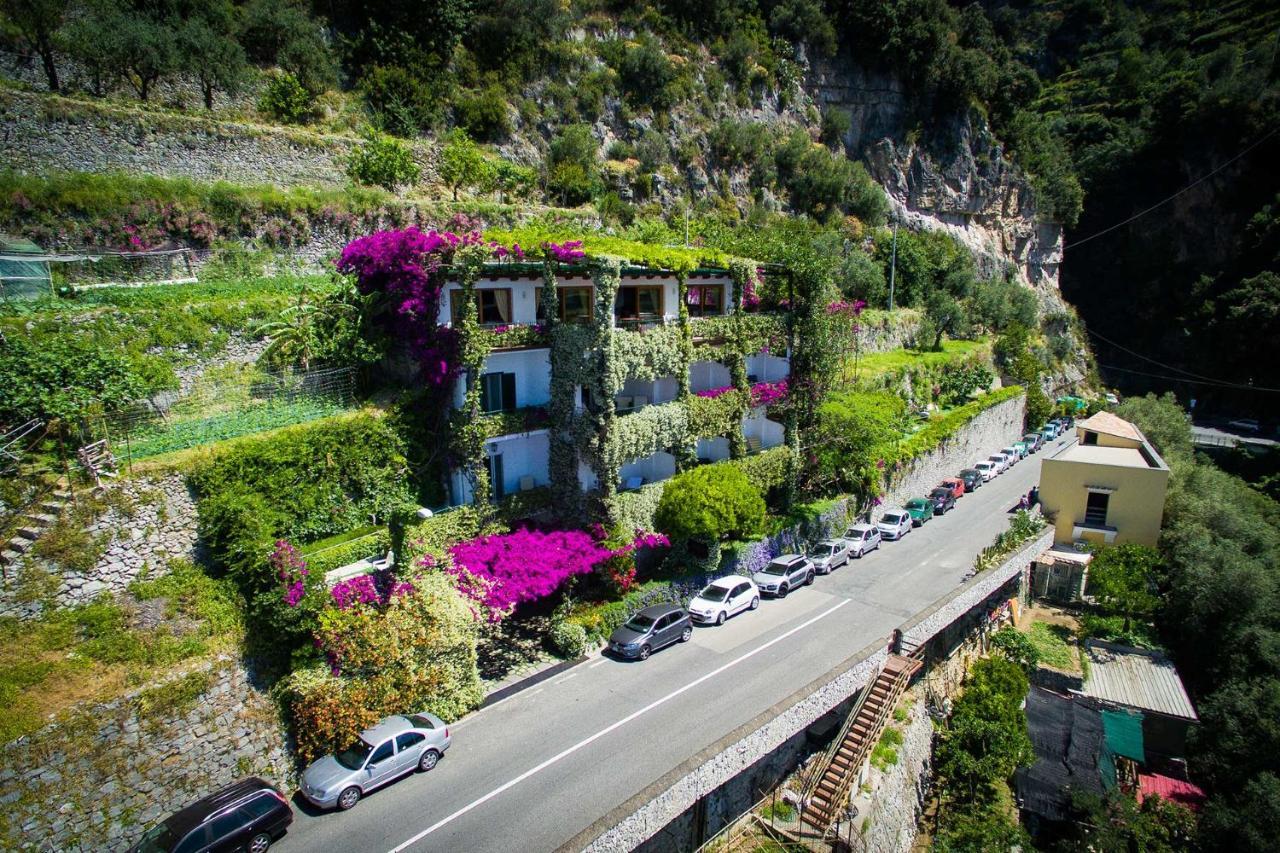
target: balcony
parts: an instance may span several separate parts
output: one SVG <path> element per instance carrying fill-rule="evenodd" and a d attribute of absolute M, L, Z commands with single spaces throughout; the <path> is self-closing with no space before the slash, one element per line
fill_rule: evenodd
<path fill-rule="evenodd" d="M 1107 544 L 1113 544 L 1119 531 L 1116 527 L 1104 524 L 1105 519 L 1099 520 L 1087 514 L 1084 520 L 1077 520 L 1073 523 L 1072 538 L 1076 540 L 1090 540 L 1092 535 L 1092 541 L 1096 541 L 1097 537 L 1101 537 L 1102 541 Z"/>

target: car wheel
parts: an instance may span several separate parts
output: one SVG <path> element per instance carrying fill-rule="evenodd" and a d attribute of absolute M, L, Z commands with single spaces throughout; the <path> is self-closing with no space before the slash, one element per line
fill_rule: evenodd
<path fill-rule="evenodd" d="M 683 643 L 689 641 L 692 636 L 692 630 L 691 626 L 686 626 L 680 637 L 679 642 Z M 723 621 L 723 611 L 721 614 L 721 621 Z"/>
<path fill-rule="evenodd" d="M 247 846 L 248 853 L 265 853 L 271 845 L 271 836 L 267 833 L 261 832 L 254 835 L 250 840 Z"/>
<path fill-rule="evenodd" d="M 750 606 L 750 610 L 757 610 L 760 604 L 760 600 L 759 596 L 755 596 L 752 600 Z"/>
<path fill-rule="evenodd" d="M 726 619 L 726 614 L 723 610 L 718 613 L 715 621 L 715 625 L 719 626 L 723 625 Z"/>
<path fill-rule="evenodd" d="M 429 771 L 435 767 L 442 756 L 436 749 L 427 749 L 421 756 L 418 763 L 418 769 L 423 772 Z"/>
<path fill-rule="evenodd" d="M 810 585 L 814 583 L 815 577 L 815 573 L 811 571 L 806 575 L 805 585 Z"/>
<path fill-rule="evenodd" d="M 786 583 L 784 583 L 779 586 L 777 594 L 777 598 L 783 599 L 788 595 L 789 589 Z"/>
<path fill-rule="evenodd" d="M 639 654 L 639 660 L 647 660 L 651 654 L 651 650 L 650 645 L 646 644 L 641 647 Z"/>
<path fill-rule="evenodd" d="M 357 786 L 352 786 L 342 791 L 337 801 L 337 805 L 340 810 L 348 810 L 355 806 L 361 797 L 361 791 Z"/>

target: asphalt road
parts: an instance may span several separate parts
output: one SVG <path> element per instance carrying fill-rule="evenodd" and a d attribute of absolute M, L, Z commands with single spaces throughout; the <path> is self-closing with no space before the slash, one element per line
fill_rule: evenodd
<path fill-rule="evenodd" d="M 276 848 L 282 851 L 455 851 L 508 853 L 553 850 L 687 759 L 877 640 L 962 583 L 975 555 L 1005 529 L 1018 497 L 1039 481 L 1040 459 L 1065 445 L 1066 437 L 1018 464 L 974 493 L 962 497 L 953 511 L 798 591 L 783 600 L 765 600 L 757 611 L 741 614 L 721 627 L 697 627 L 691 642 L 662 649 L 645 662 L 626 662 L 598 656 L 450 725 L 454 744 L 434 771 L 405 778 L 371 794 L 349 812 L 319 813 L 295 796 L 296 821 Z"/>

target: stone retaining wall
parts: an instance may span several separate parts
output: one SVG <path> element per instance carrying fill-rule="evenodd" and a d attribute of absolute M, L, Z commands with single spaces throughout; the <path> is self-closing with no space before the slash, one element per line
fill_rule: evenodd
<path fill-rule="evenodd" d="M 932 761 L 932 741 L 934 726 L 923 702 L 917 701 L 910 707 L 908 720 L 902 728 L 903 742 L 897 748 L 898 761 L 881 775 L 879 786 L 872 796 L 872 806 L 856 819 L 860 827 L 863 820 L 870 820 L 863 836 L 866 850 L 876 853 L 910 853 L 917 834 L 916 830 L 926 797 Z"/>
<path fill-rule="evenodd" d="M 102 595 L 122 593 L 144 570 L 153 578 L 167 573 L 170 560 L 177 558 L 196 559 L 197 519 L 194 499 L 183 476 L 175 473 L 157 479 L 137 478 L 117 481 L 112 487 L 134 507 L 131 515 L 111 507 L 86 529 L 90 535 L 111 537 L 106 549 L 93 568 L 87 572 L 62 572 L 31 554 L 24 555 L 10 570 L 9 578 L 20 578 L 27 565 L 51 572 L 60 584 L 51 602 L 60 608 L 86 603 Z M 42 602 L 20 602 L 16 600 L 17 583 L 10 583 L 0 590 L 0 615 L 28 618 L 36 616 L 44 609 Z"/>
<path fill-rule="evenodd" d="M 221 658 L 111 702 L 80 709 L 40 731 L 3 746 L 0 769 L 0 848 L 11 850 L 74 851 L 113 851 L 126 849 L 148 824 L 246 775 L 256 774 L 286 788 L 294 781 L 283 728 L 270 698 L 253 684 L 249 674 L 234 660 Z"/>
<path fill-rule="evenodd" d="M 899 506 L 909 498 L 924 496 L 944 478 L 956 476 L 960 470 L 1008 445 L 1022 436 L 1025 407 L 1025 396 L 1019 396 L 993 406 L 980 414 L 932 451 L 912 461 L 897 476 L 883 497 L 884 506 Z"/>

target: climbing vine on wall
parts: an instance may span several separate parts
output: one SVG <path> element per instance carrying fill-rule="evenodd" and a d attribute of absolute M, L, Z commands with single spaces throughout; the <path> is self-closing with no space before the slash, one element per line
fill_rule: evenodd
<path fill-rule="evenodd" d="M 475 505 L 482 508 L 489 505 L 491 490 L 486 447 L 487 428 L 481 412 L 481 389 L 480 374 L 491 347 L 491 335 L 480 326 L 475 286 L 488 252 L 483 246 L 463 246 L 456 254 L 455 263 L 461 288 L 462 314 L 456 326 L 460 369 L 468 378 L 468 386 L 462 407 L 455 412 L 450 436 L 456 463 L 460 464 L 470 484 Z"/>

